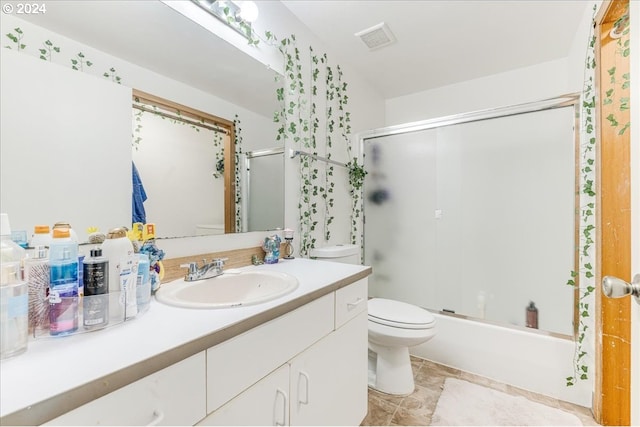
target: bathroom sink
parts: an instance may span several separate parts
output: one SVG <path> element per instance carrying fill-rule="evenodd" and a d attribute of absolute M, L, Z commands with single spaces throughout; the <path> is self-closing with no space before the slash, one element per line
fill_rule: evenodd
<path fill-rule="evenodd" d="M 273 300 L 294 291 L 298 286 L 298 279 L 284 272 L 262 271 L 246 271 L 226 272 L 219 276 L 199 281 L 187 281 L 180 279 L 162 285 L 156 293 L 156 300 L 169 305 L 187 308 L 211 309 L 236 307 L 257 304 Z"/>

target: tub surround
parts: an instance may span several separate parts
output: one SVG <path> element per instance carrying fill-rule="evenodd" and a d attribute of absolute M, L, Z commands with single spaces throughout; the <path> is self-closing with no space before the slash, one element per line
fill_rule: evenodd
<path fill-rule="evenodd" d="M 150 310 L 142 316 L 129 322 L 99 331 L 61 338 L 31 340 L 27 353 L 15 358 L 4 360 L 0 366 L 0 425 L 41 424 L 94 400 L 259 326 L 366 277 L 371 273 L 371 267 L 333 263 L 329 270 L 324 262 L 302 259 L 281 261 L 277 264 L 243 267 L 247 269 L 261 269 L 285 272 L 298 278 L 300 285 L 294 292 L 278 299 L 260 305 L 217 310 L 202 310 L 171 307 L 153 300 Z"/>

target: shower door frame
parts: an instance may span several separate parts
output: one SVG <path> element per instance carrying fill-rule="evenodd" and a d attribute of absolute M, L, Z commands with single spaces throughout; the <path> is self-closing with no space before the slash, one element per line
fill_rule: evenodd
<path fill-rule="evenodd" d="M 573 271 L 579 271 L 580 218 L 579 214 L 580 198 L 579 184 L 580 172 L 580 115 L 581 93 L 570 93 L 555 97 L 537 101 L 446 116 L 370 130 L 359 134 L 359 148 L 362 157 L 364 153 L 364 141 L 376 138 L 422 131 L 441 127 L 524 114 L 573 106 L 574 112 L 574 146 L 575 190 L 574 206 L 576 207 L 574 217 L 574 260 Z M 575 340 L 580 323 L 579 312 L 576 308 L 580 300 L 580 286 L 579 275 L 574 278 L 575 284 L 573 311 L 573 335 L 571 336 L 555 332 L 528 328 L 523 328 L 530 332 L 566 339 Z M 464 315 L 441 312 L 441 314 L 509 328 L 524 329 L 521 327 L 477 318 Z M 364 260 L 365 237 L 364 232 L 367 223 L 363 225 L 362 240 L 362 256 Z M 366 214 L 363 202 L 362 211 L 366 218 Z"/>

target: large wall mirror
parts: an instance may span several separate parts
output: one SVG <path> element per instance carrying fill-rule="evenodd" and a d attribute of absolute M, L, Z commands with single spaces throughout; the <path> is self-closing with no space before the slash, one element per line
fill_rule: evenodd
<path fill-rule="evenodd" d="M 159 237 L 174 237 L 254 231 L 283 227 L 284 186 L 281 177 L 284 166 L 283 151 L 267 157 L 251 155 L 276 148 L 276 128 L 272 118 L 277 106 L 275 72 L 161 2 L 149 1 L 115 2 L 107 1 L 59 2 L 44 15 L 19 17 L 3 16 L 3 28 L 21 27 L 26 37 L 53 41 L 62 50 L 49 61 L 42 61 L 23 52 L 3 52 L 2 178 L 2 206 L 10 215 L 13 228 L 32 231 L 35 224 L 51 224 L 61 220 L 70 221 L 82 238 L 87 227 L 96 226 L 102 229 L 131 224 L 131 161 L 135 165 L 148 196 L 145 206 L 148 222 L 156 223 Z M 71 68 L 71 62 L 62 55 L 74 56 L 80 49 L 95 62 L 117 63 L 118 80 L 87 75 Z M 250 188 L 259 191 L 259 184 L 250 186 L 248 169 L 252 163 L 254 175 L 271 176 L 269 192 L 274 196 L 261 206 L 262 198 L 249 194 Z M 43 202 L 31 203 L 26 195 L 40 187 L 59 190 L 56 197 L 49 191 Z M 23 76 L 30 75 L 37 81 L 41 75 L 54 73 L 56 77 L 32 91 Z M 35 152 L 41 152 L 36 167 L 24 168 Z M 132 107 L 136 96 L 148 111 Z M 252 218 L 250 212 L 261 212 L 268 221 Z M 58 79 L 64 80 L 64 91 L 52 91 L 53 86 L 61 87 Z M 39 126 L 31 126 L 21 118 L 27 117 Z M 233 147 L 240 131 L 241 147 Z M 73 196 L 59 196 L 66 187 Z M 5 75 L 5 56 L 10 57 Z M 140 116 L 145 122 L 138 128 Z"/>

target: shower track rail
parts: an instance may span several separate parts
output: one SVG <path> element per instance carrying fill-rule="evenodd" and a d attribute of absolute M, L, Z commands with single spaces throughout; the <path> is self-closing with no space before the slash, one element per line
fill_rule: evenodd
<path fill-rule="evenodd" d="M 294 158 L 297 156 L 306 156 L 316 160 L 324 161 L 324 162 L 347 168 L 346 164 L 321 156 L 303 151 L 290 149 L 289 156 L 290 158 Z"/>

